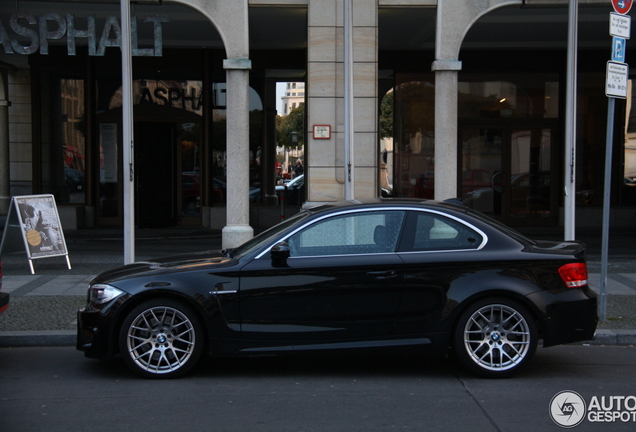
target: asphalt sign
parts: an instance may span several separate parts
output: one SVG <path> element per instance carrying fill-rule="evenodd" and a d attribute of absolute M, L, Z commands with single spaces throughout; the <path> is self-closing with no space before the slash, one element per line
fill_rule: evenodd
<path fill-rule="evenodd" d="M 633 2 L 633 0 L 611 0 L 615 11 L 620 14 L 626 14 L 631 9 Z"/>

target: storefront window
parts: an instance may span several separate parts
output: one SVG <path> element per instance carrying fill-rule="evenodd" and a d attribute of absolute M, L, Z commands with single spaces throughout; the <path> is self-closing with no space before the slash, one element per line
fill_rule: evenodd
<path fill-rule="evenodd" d="M 212 176 L 211 201 L 213 205 L 217 203 L 225 203 L 227 199 L 227 121 L 226 98 L 226 83 L 214 83 L 213 94 L 213 121 L 211 129 L 212 142 L 211 146 L 212 158 Z M 261 190 L 263 174 L 262 158 L 263 130 L 263 106 L 259 95 L 254 89 L 250 88 L 249 93 L 249 164 L 245 171 L 249 178 L 250 191 L 249 196 L 250 203 L 262 203 L 262 198 Z M 276 169 L 272 165 L 272 170 Z"/>
<path fill-rule="evenodd" d="M 392 183 L 392 195 L 402 197 L 433 198 L 434 190 L 434 172 L 435 168 L 434 151 L 434 118 L 435 108 L 433 76 L 427 76 L 399 75 L 397 84 L 394 90 L 394 105 L 393 109 L 394 121 L 393 131 L 394 135 L 391 145 L 385 142 L 381 161 L 386 162 L 388 182 Z M 392 176 L 388 174 L 390 169 L 394 170 Z M 392 147 L 392 156 L 388 151 Z"/>
<path fill-rule="evenodd" d="M 84 79 L 57 79 L 44 73 L 44 78 L 51 78 L 43 89 L 43 93 L 57 94 L 56 100 L 57 104 L 51 105 L 49 111 L 43 111 L 42 139 L 43 143 L 42 152 L 42 192 L 55 194 L 57 204 L 81 204 L 85 202 L 85 132 L 84 109 Z"/>
<path fill-rule="evenodd" d="M 468 119 L 545 118 L 557 118 L 559 113 L 558 76 L 553 79 L 542 79 L 535 76 L 514 75 L 502 80 L 486 81 L 481 80 L 481 77 L 464 74 L 458 85 L 458 118 Z"/>
<path fill-rule="evenodd" d="M 552 218 L 556 201 L 553 197 L 554 184 L 558 184 L 558 177 L 551 174 L 556 160 L 552 139 L 556 135 L 559 110 L 559 85 L 557 76 L 547 75 L 543 77 L 509 74 L 504 79 L 486 81 L 478 74 L 463 74 L 458 84 L 459 184 L 458 195 L 463 199 L 474 198 L 475 207 L 506 220 L 514 218 Z M 380 109 L 381 146 L 380 179 L 383 195 L 389 194 L 397 197 L 434 198 L 435 156 L 435 90 L 433 74 L 396 74 L 396 86 L 384 96 Z M 477 192 L 482 193 L 477 201 Z"/>
<path fill-rule="evenodd" d="M 626 125 L 624 145 L 624 160 L 623 183 L 623 204 L 628 205 L 636 205 L 636 104 L 636 97 L 633 80 L 629 80 L 628 85 L 630 97 L 627 101 L 626 106 Z"/>

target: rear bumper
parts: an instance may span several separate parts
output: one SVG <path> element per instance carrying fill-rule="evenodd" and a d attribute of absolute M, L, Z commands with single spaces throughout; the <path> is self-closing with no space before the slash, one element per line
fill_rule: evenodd
<path fill-rule="evenodd" d="M 542 297 L 536 304 L 543 304 L 545 313 L 542 325 L 542 335 L 544 347 L 583 341 L 593 340 L 598 322 L 597 295 L 586 286 L 582 289 L 573 289 L 557 294 L 552 294 L 544 292 L 535 294 Z"/>
<path fill-rule="evenodd" d="M 10 294 L 8 293 L 0 293 L 0 313 L 4 312 L 9 306 L 10 298 Z"/>

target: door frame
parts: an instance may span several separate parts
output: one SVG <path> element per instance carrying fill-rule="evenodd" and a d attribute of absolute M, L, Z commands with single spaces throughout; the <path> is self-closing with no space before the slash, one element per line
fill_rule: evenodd
<path fill-rule="evenodd" d="M 176 192 L 173 205 L 176 216 L 175 226 L 200 226 L 202 219 L 201 210 L 198 217 L 181 215 L 183 195 L 181 174 L 182 160 L 180 149 L 180 128 L 183 123 L 194 123 L 203 124 L 202 117 L 184 110 L 152 104 L 144 104 L 140 105 L 134 105 L 133 109 L 134 125 L 138 123 L 170 123 L 175 125 L 175 135 L 173 141 L 173 151 L 170 157 L 174 159 L 174 187 Z M 122 157 L 123 153 L 122 140 L 122 112 L 120 107 L 98 115 L 97 124 L 116 124 L 117 172 L 117 216 L 101 216 L 101 193 L 98 192 L 96 218 L 96 224 L 101 227 L 110 226 L 123 226 L 123 165 Z M 206 173 L 201 171 L 202 187 Z M 99 170 L 98 168 L 96 182 L 100 185 Z M 135 208 L 138 200 L 135 196 Z M 199 189 L 200 196 L 204 191 Z M 199 143 L 203 142 L 200 135 Z M 198 163 L 201 167 L 201 159 Z"/>

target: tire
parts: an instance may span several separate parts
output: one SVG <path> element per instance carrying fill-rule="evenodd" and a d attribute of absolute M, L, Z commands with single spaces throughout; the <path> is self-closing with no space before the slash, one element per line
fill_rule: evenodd
<path fill-rule="evenodd" d="M 203 327 L 199 318 L 192 309 L 177 301 L 169 299 L 153 299 L 144 302 L 136 307 L 126 316 L 119 333 L 119 347 L 125 363 L 132 371 L 144 377 L 151 378 L 173 378 L 184 375 L 195 366 L 201 355 L 205 341 Z"/>
<path fill-rule="evenodd" d="M 519 371 L 531 360 L 536 350 L 538 339 L 536 325 L 530 313 L 521 305 L 511 300 L 500 298 L 491 298 L 478 301 L 462 313 L 456 325 L 454 337 L 454 349 L 459 360 L 469 369 L 482 376 L 490 378 L 507 377 Z"/>

